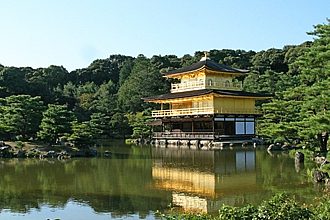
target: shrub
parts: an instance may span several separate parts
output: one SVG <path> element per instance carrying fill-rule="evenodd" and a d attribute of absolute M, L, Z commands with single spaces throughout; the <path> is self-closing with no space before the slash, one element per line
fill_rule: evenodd
<path fill-rule="evenodd" d="M 330 203 L 329 196 L 323 198 L 313 207 L 314 217 L 313 219 L 318 220 L 329 220 L 330 218 Z"/>
<path fill-rule="evenodd" d="M 286 219 L 295 220 L 310 219 L 312 215 L 312 212 L 306 208 L 302 207 L 296 203 L 293 199 L 291 199 L 285 194 L 278 194 L 268 201 L 264 201 L 258 208 L 258 212 L 254 219 L 270 219 L 279 220 Z"/>
<path fill-rule="evenodd" d="M 269 200 L 263 202 L 257 207 L 250 205 L 243 207 L 236 207 L 224 205 L 219 209 L 219 215 L 214 217 L 209 215 L 203 214 L 181 214 L 177 213 L 165 214 L 160 214 L 161 219 L 172 220 L 181 220 L 185 219 L 190 220 L 195 220 L 199 219 L 206 220 L 262 220 L 266 219 L 269 220 L 302 220 L 306 219 L 315 220 L 330 220 L 330 200 L 328 194 L 317 200 L 313 206 L 306 207 L 299 204 L 296 201 L 285 194 L 277 194 Z"/>
<path fill-rule="evenodd" d="M 17 148 L 21 149 L 22 148 L 26 145 L 21 141 L 17 141 L 15 142 L 17 147 Z"/>
<path fill-rule="evenodd" d="M 323 164 L 320 168 L 321 171 L 326 172 L 329 174 L 330 174 L 330 163 L 326 164 Z"/>
<path fill-rule="evenodd" d="M 241 208 L 223 205 L 220 209 L 218 218 L 221 220 L 251 220 L 255 217 L 257 210 L 258 209 L 251 205 L 249 205 Z"/>

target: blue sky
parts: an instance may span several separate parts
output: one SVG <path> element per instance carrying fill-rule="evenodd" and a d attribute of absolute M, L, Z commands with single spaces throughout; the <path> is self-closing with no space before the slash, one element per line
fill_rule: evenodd
<path fill-rule="evenodd" d="M 174 54 L 180 57 L 185 54 L 214 49 L 240 49 L 260 51 L 274 47 L 281 48 L 285 45 L 298 44 L 313 39 L 305 33 L 313 30 L 313 25 L 324 23 L 330 15 L 330 0 L 230 0 L 226 1 L 220 0 L 95 0 L 0 0 L 0 64 L 7 66 L 16 66 L 47 67 L 51 65 L 62 65 L 69 70 L 86 67 L 94 60 L 100 58 L 107 58 L 111 54 L 122 54 L 136 57 L 139 53 L 148 56 Z"/>

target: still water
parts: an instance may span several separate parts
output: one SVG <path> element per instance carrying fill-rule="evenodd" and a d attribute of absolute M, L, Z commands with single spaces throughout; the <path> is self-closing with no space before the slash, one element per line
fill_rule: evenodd
<path fill-rule="evenodd" d="M 95 158 L 81 158 L 62 161 L 55 160 L 23 159 L 0 159 L 0 219 L 11 220 L 59 219 L 63 220 L 76 219 L 82 220 L 86 219 L 155 219 L 155 211 L 167 211 L 172 207 L 182 210 L 189 210 L 213 213 L 223 204 L 239 206 L 247 204 L 259 204 L 263 199 L 267 199 L 278 192 L 285 192 L 295 195 L 298 200 L 308 201 L 320 194 L 320 190 L 308 181 L 305 167 L 295 167 L 294 160 L 286 154 L 278 154 L 270 155 L 265 150 L 245 149 L 238 148 L 233 150 L 203 151 L 185 149 L 161 148 L 135 146 L 114 144 L 116 145 L 99 147 L 101 152 L 107 150 L 112 152 L 111 158 L 102 156 Z"/>

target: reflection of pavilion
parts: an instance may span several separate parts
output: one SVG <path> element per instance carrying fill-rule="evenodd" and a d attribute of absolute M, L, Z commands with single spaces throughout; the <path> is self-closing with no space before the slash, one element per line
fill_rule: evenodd
<path fill-rule="evenodd" d="M 211 212 L 217 210 L 222 203 L 235 205 L 237 202 L 237 198 L 252 191 L 257 191 L 255 167 L 255 150 L 221 151 L 200 151 L 185 149 L 153 148 L 153 154 L 154 162 L 152 170 L 152 175 L 155 187 L 161 189 L 172 191 L 172 201 L 173 205 L 181 207 L 186 210 L 195 210 L 207 212 Z"/>

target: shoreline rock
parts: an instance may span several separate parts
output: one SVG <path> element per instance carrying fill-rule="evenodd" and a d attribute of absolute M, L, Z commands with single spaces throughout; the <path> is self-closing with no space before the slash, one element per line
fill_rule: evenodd
<path fill-rule="evenodd" d="M 267 149 L 267 151 L 285 151 L 297 149 L 297 147 L 296 146 L 287 144 L 276 143 L 274 144 L 270 144 Z"/>
<path fill-rule="evenodd" d="M 314 170 L 313 174 L 313 178 L 314 182 L 321 183 L 330 182 L 328 181 L 329 177 L 329 174 L 326 172 L 325 172 L 318 170 Z"/>

